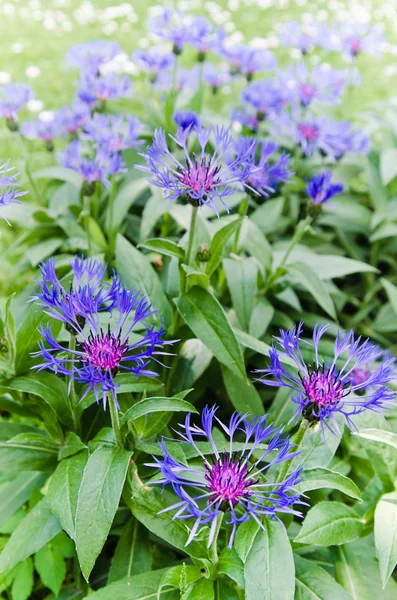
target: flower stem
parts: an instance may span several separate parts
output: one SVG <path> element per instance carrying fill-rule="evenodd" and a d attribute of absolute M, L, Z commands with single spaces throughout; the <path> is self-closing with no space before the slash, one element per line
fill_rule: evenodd
<path fill-rule="evenodd" d="M 283 267 L 286 263 L 291 253 L 295 247 L 301 240 L 312 222 L 312 217 L 308 216 L 306 218 L 301 220 L 298 224 L 296 228 L 293 236 L 285 254 L 279 267 Z"/>
<path fill-rule="evenodd" d="M 26 148 L 23 138 L 19 130 L 17 134 L 18 137 L 24 162 L 25 172 L 31 187 L 38 203 L 41 204 L 41 194 L 36 182 L 33 177 L 30 170 L 28 158 L 28 154 Z"/>
<path fill-rule="evenodd" d="M 86 232 L 87 240 L 87 253 L 88 257 L 92 257 L 92 245 L 91 241 L 90 222 L 90 196 L 83 196 L 84 212 L 84 224 Z"/>
<path fill-rule="evenodd" d="M 294 437 L 293 442 L 294 446 L 293 453 L 295 454 L 297 450 L 299 450 L 301 446 L 306 432 L 310 426 L 310 422 L 306 419 L 302 418 L 299 428 L 297 432 Z M 279 483 L 283 481 L 287 478 L 291 465 L 294 459 L 294 456 L 284 462 L 277 476 L 276 483 Z"/>
<path fill-rule="evenodd" d="M 222 511 L 219 511 L 216 520 L 215 531 L 211 545 L 209 549 L 209 557 L 214 566 L 217 567 L 219 561 L 218 550 L 217 546 L 218 538 L 222 523 L 224 514 Z"/>
<path fill-rule="evenodd" d="M 109 406 L 112 425 L 115 437 L 116 443 L 119 448 L 124 448 L 123 439 L 121 434 L 119 418 L 118 409 L 116 405 L 116 399 L 112 393 L 108 393 L 108 400 Z"/>
<path fill-rule="evenodd" d="M 243 220 L 247 214 L 249 202 L 248 196 L 245 196 L 241 202 L 239 207 L 239 211 L 238 212 L 239 216 L 242 220 L 236 231 L 233 246 L 233 253 L 236 254 L 238 253 L 238 249 L 239 239 L 243 223 Z"/>
<path fill-rule="evenodd" d="M 190 266 L 192 262 L 192 257 L 193 245 L 195 234 L 196 224 L 198 211 L 198 207 L 193 206 L 192 209 L 189 231 L 188 243 L 187 247 L 185 263 L 188 266 Z M 188 287 L 187 277 L 185 277 L 184 286 L 184 292 L 187 293 Z"/>
<path fill-rule="evenodd" d="M 114 226 L 114 205 L 117 186 L 117 182 L 113 179 L 111 188 L 110 193 L 108 207 L 108 250 L 108 260 L 112 261 L 114 256 L 115 250 L 116 232 Z"/>
<path fill-rule="evenodd" d="M 80 426 L 78 422 L 76 417 L 75 408 L 78 402 L 75 388 L 75 384 L 74 379 L 71 379 L 70 384 L 70 394 L 68 395 L 73 422 L 75 431 L 79 433 Z M 69 342 L 69 350 L 74 353 L 76 346 L 76 339 L 73 333 L 70 333 Z"/>

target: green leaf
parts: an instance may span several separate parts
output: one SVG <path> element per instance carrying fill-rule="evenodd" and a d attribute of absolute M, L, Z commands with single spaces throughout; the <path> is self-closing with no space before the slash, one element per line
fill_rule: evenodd
<path fill-rule="evenodd" d="M 302 493 L 316 489 L 329 488 L 336 489 L 353 498 L 360 500 L 361 498 L 361 494 L 360 490 L 357 486 L 351 479 L 329 469 L 318 467 L 320 468 L 305 469 L 302 474 L 303 479 L 301 483 L 297 484 L 295 488 Z"/>
<path fill-rule="evenodd" d="M 71 184 L 78 188 L 82 188 L 83 180 L 82 176 L 78 174 L 75 170 L 59 166 L 52 166 L 40 170 L 33 173 L 33 177 L 36 179 L 51 179 L 60 180 Z"/>
<path fill-rule="evenodd" d="M 129 464 L 131 453 L 122 449 L 103 446 L 97 449 L 89 458 L 85 468 L 78 496 L 75 525 L 76 549 L 83 575 L 87 580 L 98 556 L 105 542 L 118 507 Z"/>
<path fill-rule="evenodd" d="M 66 458 L 74 455 L 83 450 L 87 447 L 81 440 L 74 432 L 68 432 L 66 436 L 65 442 L 63 446 L 59 451 L 58 458 L 60 461 Z"/>
<path fill-rule="evenodd" d="M 51 542 L 36 552 L 34 560 L 36 569 L 40 576 L 42 583 L 53 592 L 56 597 L 59 593 L 66 574 L 66 566 L 62 556 L 55 547 L 54 548 Z"/>
<path fill-rule="evenodd" d="M 193 583 L 190 590 L 185 594 L 183 598 L 187 600 L 215 600 L 214 583 L 212 580 L 205 578 L 200 578 L 197 582 Z"/>
<path fill-rule="evenodd" d="M 139 248 L 143 247 L 144 248 L 149 250 L 166 256 L 175 257 L 179 260 L 184 260 L 185 256 L 185 252 L 183 248 L 179 246 L 174 242 L 167 239 L 153 238 L 147 240 L 143 243 L 139 244 Z"/>
<path fill-rule="evenodd" d="M 0 354 L 0 372 L 4 372 L 6 377 L 9 377 L 15 373 L 16 343 L 16 335 L 14 318 L 12 314 L 10 306 L 14 295 L 11 295 L 6 302 L 4 312 L 4 319 L 0 317 L 0 336 L 5 338 L 5 344 L 2 340 L 2 351 Z"/>
<path fill-rule="evenodd" d="M 154 413 L 155 412 L 191 412 L 196 413 L 198 412 L 194 406 L 185 400 L 175 397 L 168 398 L 162 397 L 154 397 L 142 400 L 134 405 L 124 414 L 120 420 L 121 424 L 134 420 L 145 415 Z"/>
<path fill-rule="evenodd" d="M 266 519 L 263 524 L 265 530 L 259 529 L 257 533 L 244 565 L 244 571 L 246 595 L 246 600 L 293 600 L 295 587 L 295 571 L 292 551 L 285 528 L 280 522 Z"/>
<path fill-rule="evenodd" d="M 176 391 L 191 388 L 194 384 L 210 365 L 213 355 L 207 348 L 202 341 L 196 338 L 191 338 L 184 342 L 178 353 L 178 360 L 175 367 L 171 372 L 171 378 L 172 382 L 171 389 Z"/>
<path fill-rule="evenodd" d="M 146 177 L 144 178 L 135 179 L 127 183 L 120 188 L 114 199 L 113 222 L 113 230 L 117 231 L 120 227 L 129 211 L 130 207 L 150 188 Z M 107 224 L 107 229 L 109 228 L 109 224 Z"/>
<path fill-rule="evenodd" d="M 258 226 L 250 219 L 244 219 L 241 234 L 241 245 L 246 251 L 257 259 L 260 265 L 267 269 L 271 268 L 272 258 L 272 248 L 265 236 Z"/>
<path fill-rule="evenodd" d="M 230 237 L 236 232 L 242 221 L 241 219 L 236 219 L 223 227 L 215 234 L 211 243 L 210 250 L 211 258 L 207 263 L 205 272 L 210 277 L 221 263 L 223 251 Z"/>
<path fill-rule="evenodd" d="M 40 489 L 44 484 L 48 476 L 47 474 L 38 472 L 22 472 L 13 479 L 0 485 L 0 525 L 4 523 L 10 517 L 22 506 L 28 501 L 34 488 Z"/>
<path fill-rule="evenodd" d="M 215 297 L 206 290 L 196 286 L 191 289 L 187 294 L 174 300 L 180 314 L 196 336 L 201 339 L 207 347 L 217 359 L 240 377 L 246 379 L 245 366 L 240 347 L 221 305 Z"/>
<path fill-rule="evenodd" d="M 309 292 L 324 311 L 334 319 L 336 319 L 335 307 L 332 299 L 326 287 L 323 282 L 313 270 L 307 264 L 300 262 L 292 264 L 289 264 L 287 268 L 289 274 L 293 276 L 295 281 L 305 288 Z"/>
<path fill-rule="evenodd" d="M 43 399 L 54 411 L 62 423 L 68 427 L 73 429 L 73 421 L 68 396 L 67 383 L 51 372 L 39 371 L 41 372 L 33 372 L 28 375 L 18 377 L 12 380 L 7 385 L 1 384 L 4 388 L 35 395 Z"/>
<path fill-rule="evenodd" d="M 79 491 L 84 471 L 88 458 L 88 451 L 84 450 L 61 461 L 51 478 L 46 499 L 52 510 L 59 520 L 63 528 L 73 540 L 75 537 L 75 518 Z"/>
<path fill-rule="evenodd" d="M 380 159 L 380 172 L 382 183 L 386 187 L 397 175 L 397 148 L 387 148 L 381 152 Z"/>
<path fill-rule="evenodd" d="M 387 444 L 387 445 L 391 446 L 397 450 L 397 434 L 388 431 L 371 428 L 367 429 L 364 429 L 360 431 L 355 433 L 356 436 L 366 439 L 378 442 Z"/>
<path fill-rule="evenodd" d="M 248 379 L 244 381 L 241 377 L 237 376 L 227 368 L 222 366 L 221 366 L 222 375 L 226 390 L 233 405 L 236 410 L 243 413 L 249 413 L 253 416 L 262 416 L 264 413 L 264 408 L 262 400 L 253 383 Z"/>
<path fill-rule="evenodd" d="M 187 547 L 186 544 L 190 531 L 187 523 L 178 519 L 173 520 L 173 511 L 158 514 L 163 510 L 176 502 L 176 496 L 166 490 L 162 491 L 156 488 L 154 489 L 146 486 L 141 488 L 130 498 L 126 495 L 122 495 L 125 501 L 131 510 L 134 516 L 148 529 L 153 533 L 170 544 L 197 559 L 207 559 L 208 552 L 204 541 L 193 540 Z"/>
<path fill-rule="evenodd" d="M 118 234 L 116 246 L 116 264 L 118 273 L 122 277 L 124 285 L 130 289 L 138 289 L 149 298 L 153 305 L 153 307 L 159 311 L 157 318 L 160 322 L 163 318 L 166 326 L 170 324 L 172 319 L 171 308 L 158 277 L 153 268 L 148 258 L 133 246 L 122 236 Z"/>
<path fill-rule="evenodd" d="M 383 495 L 376 507 L 375 514 L 375 541 L 377 556 L 379 561 L 381 578 L 384 588 L 397 563 L 397 492 L 393 492 L 388 494 Z"/>
<path fill-rule="evenodd" d="M 251 316 L 253 311 L 257 288 L 258 267 L 256 259 L 250 258 L 237 260 L 233 259 L 224 259 L 223 264 L 229 289 L 231 294 L 233 306 L 236 311 L 238 318 L 243 330 L 247 331 L 249 327 Z"/>
<path fill-rule="evenodd" d="M 111 564 L 108 577 L 108 584 L 148 571 L 152 570 L 152 559 L 147 532 L 137 520 L 131 518 L 123 530 L 116 548 Z"/>
<path fill-rule="evenodd" d="M 295 600 L 352 600 L 350 594 L 340 585 L 323 569 L 314 563 L 295 554 L 295 569 L 296 585 Z"/>
<path fill-rule="evenodd" d="M 294 460 L 293 467 L 303 466 L 303 468 L 308 469 L 316 467 L 328 467 L 340 443 L 344 427 L 344 417 L 337 417 L 337 421 L 340 432 L 335 431 L 335 435 L 325 428 L 324 435 L 320 428 L 316 429 L 310 428 L 306 431 L 304 439 L 301 447 L 299 456 Z"/>
<path fill-rule="evenodd" d="M 21 522 L 13 532 L 0 556 L 0 573 L 15 566 L 39 550 L 61 531 L 61 526 L 57 518 L 53 513 L 45 499 L 42 499 L 28 514 Z"/>
<path fill-rule="evenodd" d="M 386 279 L 382 278 L 381 282 L 386 292 L 391 305 L 394 311 L 395 315 L 396 318 L 397 316 L 397 287 L 395 286 L 390 282 Z"/>
<path fill-rule="evenodd" d="M 290 255 L 287 261 L 288 266 L 293 263 L 303 263 L 310 267 L 317 275 L 321 279 L 326 280 L 345 276 L 351 274 L 361 272 L 377 272 L 377 269 L 365 263 L 352 259 L 337 255 L 314 254 L 306 251 L 294 250 Z M 279 250 L 274 252 L 274 269 L 279 265 L 285 254 L 285 250 Z M 324 265 L 328 265 L 325 270 Z"/>
<path fill-rule="evenodd" d="M 31 597 L 31 593 L 33 589 L 34 578 L 33 577 L 33 566 L 31 558 L 27 558 L 16 567 L 13 574 L 14 579 L 11 590 L 12 598 L 14 600 L 27 600 Z"/>
<path fill-rule="evenodd" d="M 367 588 L 363 578 L 362 564 L 359 558 L 355 556 L 355 553 L 349 550 L 349 545 L 345 546 L 341 546 L 337 548 L 337 557 L 335 563 L 336 580 L 343 585 L 345 589 L 349 592 L 353 600 L 370 600 L 367 592 Z"/>
<path fill-rule="evenodd" d="M 344 544 L 355 539 L 360 536 L 364 528 L 363 523 L 353 509 L 339 502 L 326 501 L 318 504 L 311 508 L 307 514 L 300 532 L 295 541 L 306 544 L 311 544 L 323 546 Z"/>
<path fill-rule="evenodd" d="M 31 305 L 26 315 L 17 330 L 16 339 L 16 346 L 17 348 L 15 366 L 16 374 L 29 373 L 32 366 L 36 361 L 31 357 L 31 353 L 38 350 L 38 343 L 41 338 L 39 330 L 41 324 L 50 320 L 43 310 L 39 310 L 36 305 Z M 52 334 L 56 337 L 60 330 L 62 323 L 58 322 L 52 324 Z"/>
<path fill-rule="evenodd" d="M 244 566 L 242 561 L 234 548 L 224 548 L 221 553 L 219 557 L 219 572 L 225 574 L 236 582 L 240 587 L 244 588 L 245 584 L 244 575 Z"/>
<path fill-rule="evenodd" d="M 162 190 L 154 186 L 151 187 L 151 196 L 145 201 L 140 222 L 140 230 L 139 239 L 142 243 L 151 235 L 157 223 L 164 213 L 168 212 L 168 207 L 164 197 L 163 190 Z"/>
<path fill-rule="evenodd" d="M 31 470 L 40 471 L 51 471 L 57 463 L 58 448 L 52 443 L 51 439 L 45 436 L 32 433 L 22 433 L 5 442 L 0 442 L 0 468 L 9 471 Z"/>
<path fill-rule="evenodd" d="M 138 575 L 116 582 L 88 595 L 84 600 L 160 600 L 165 600 L 169 598 L 175 600 L 175 596 L 168 594 L 168 590 L 162 593 L 158 597 L 158 591 L 165 576 L 171 569 L 161 569 Z M 186 566 L 187 582 L 197 577 L 200 570 L 192 566 Z M 173 581 L 178 577 L 182 567 L 173 567 L 173 576 L 171 580 L 172 585 L 177 582 Z M 181 597 L 178 592 L 176 598 Z"/>

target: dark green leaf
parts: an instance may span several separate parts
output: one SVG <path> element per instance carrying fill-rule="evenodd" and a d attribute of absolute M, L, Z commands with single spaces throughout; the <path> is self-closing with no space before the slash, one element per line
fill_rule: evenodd
<path fill-rule="evenodd" d="M 161 285 L 160 281 L 151 264 L 148 258 L 133 246 L 122 236 L 118 234 L 116 249 L 116 264 L 118 273 L 122 277 L 124 285 L 130 289 L 139 289 L 142 293 L 147 295 L 153 305 L 159 312 L 156 318 L 160 321 L 164 319 L 166 327 L 170 324 L 172 319 L 171 308 Z"/>
<path fill-rule="evenodd" d="M 196 286 L 190 290 L 186 295 L 174 300 L 176 304 L 179 312 L 195 335 L 200 338 L 217 359 L 240 377 L 246 379 L 245 367 L 240 347 L 221 305 L 215 297 L 207 291 L 202 288 Z"/>
<path fill-rule="evenodd" d="M 57 596 L 59 593 L 66 574 L 66 566 L 63 557 L 54 546 L 50 542 L 35 554 L 35 567 L 40 576 L 42 583 L 48 588 Z"/>
<path fill-rule="evenodd" d="M 249 327 L 251 316 L 253 311 L 257 288 L 258 266 L 255 258 L 250 258 L 237 260 L 231 259 L 224 259 L 223 262 L 228 285 L 231 295 L 234 309 L 235 309 L 240 323 L 243 330 L 247 331 Z"/>
<path fill-rule="evenodd" d="M 317 467 L 319 468 L 305 469 L 302 474 L 303 480 L 294 487 L 302 493 L 316 489 L 329 488 L 336 489 L 353 498 L 360 500 L 361 496 L 360 490 L 357 486 L 351 479 L 329 469 Z"/>
<path fill-rule="evenodd" d="M 88 459 L 88 451 L 86 450 L 62 460 L 61 460 L 50 481 L 47 497 L 47 500 L 52 510 L 58 518 L 63 528 L 71 538 L 75 539 L 75 519 L 79 489 L 81 484 L 85 467 Z"/>
<path fill-rule="evenodd" d="M 285 528 L 280 522 L 267 519 L 263 522 L 265 530 L 259 528 L 244 565 L 244 571 L 246 595 L 246 600 L 294 600 L 295 580 L 295 571 L 292 551 Z"/>
<path fill-rule="evenodd" d="M 197 411 L 193 405 L 182 399 L 175 397 L 168 398 L 162 397 L 154 397 L 142 400 L 131 407 L 122 417 L 120 421 L 121 424 L 134 420 L 145 415 L 163 411 L 168 412 L 192 412 L 197 413 Z"/>
<path fill-rule="evenodd" d="M 23 433 L 18 435 L 6 442 L 0 442 L 0 468 L 9 471 L 31 470 L 40 471 L 51 471 L 57 463 L 58 449 L 47 436 L 28 433 Z"/>
<path fill-rule="evenodd" d="M 288 271 L 289 275 L 293 275 L 294 280 L 306 289 L 313 297 L 322 309 L 335 320 L 336 318 L 335 307 L 332 299 L 325 285 L 318 275 L 307 264 L 300 262 L 288 265 Z"/>
<path fill-rule="evenodd" d="M 388 494 L 383 495 L 376 508 L 375 513 L 375 540 L 377 556 L 379 561 L 380 571 L 383 587 L 385 587 L 397 563 L 397 492 L 393 492 Z"/>
<path fill-rule="evenodd" d="M 47 502 L 43 498 L 21 522 L 12 534 L 3 551 L 0 556 L 0 573 L 15 566 L 39 550 L 61 531 L 61 526 L 57 518 L 52 512 Z"/>
<path fill-rule="evenodd" d="M 11 590 L 12 598 L 14 600 L 27 600 L 31 597 L 31 593 L 33 589 L 33 585 L 34 581 L 33 576 L 33 566 L 31 558 L 27 558 L 16 567 L 13 574 L 14 579 Z"/>
<path fill-rule="evenodd" d="M 1 525 L 21 507 L 27 502 L 34 488 L 40 489 L 44 484 L 48 476 L 47 474 L 38 472 L 22 472 L 10 481 L 4 482 L 0 487 L 0 523 Z"/>
<path fill-rule="evenodd" d="M 226 367 L 221 367 L 224 384 L 229 397 L 235 409 L 240 412 L 244 413 L 248 413 L 254 416 L 260 416 L 264 414 L 264 408 L 262 400 L 259 394 L 253 384 L 250 380 L 244 380 L 236 375 Z"/>
<path fill-rule="evenodd" d="M 111 564 L 108 577 L 108 584 L 151 570 L 152 566 L 152 555 L 150 551 L 148 536 L 146 531 L 138 521 L 130 519 L 124 528 L 116 548 Z"/>
<path fill-rule="evenodd" d="M 210 277 L 215 271 L 221 262 L 223 251 L 230 237 L 236 232 L 242 221 L 241 219 L 236 219 L 223 227 L 215 234 L 210 247 L 210 251 L 211 257 L 206 266 L 206 274 Z"/>
<path fill-rule="evenodd" d="M 339 502 L 331 502 L 327 501 L 318 504 L 311 508 L 307 514 L 300 532 L 296 539 L 297 542 L 323 546 L 344 544 L 355 539 L 360 536 L 365 526 L 353 509 Z"/>
<path fill-rule="evenodd" d="M 295 569 L 296 585 L 295 600 L 352 600 L 350 594 L 344 590 L 342 586 L 337 583 L 325 570 L 308 560 L 296 555 L 295 558 Z"/>
<path fill-rule="evenodd" d="M 234 548 L 225 548 L 221 553 L 219 559 L 219 572 L 225 574 L 236 582 L 240 587 L 244 588 L 245 584 L 244 577 L 244 566 L 242 561 Z"/>
<path fill-rule="evenodd" d="M 152 238 L 154 239 L 149 239 L 139 245 L 139 246 L 149 250 L 166 256 L 175 257 L 181 260 L 184 260 L 185 252 L 183 248 L 179 246 L 174 242 L 170 240 L 166 239 Z"/>
<path fill-rule="evenodd" d="M 76 548 L 83 576 L 88 579 L 97 557 L 105 542 L 117 510 L 129 464 L 131 453 L 121 449 L 102 446 L 97 449 L 89 458 L 85 468 L 78 495 L 75 524 L 75 530 Z"/>

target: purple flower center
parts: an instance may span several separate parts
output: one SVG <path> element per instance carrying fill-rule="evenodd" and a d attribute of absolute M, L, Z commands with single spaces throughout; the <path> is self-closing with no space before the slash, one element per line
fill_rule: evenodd
<path fill-rule="evenodd" d="M 212 167 L 210 158 L 206 159 L 202 158 L 200 164 L 196 159 L 193 164 L 188 164 L 186 168 L 180 171 L 177 176 L 181 183 L 195 193 L 208 193 L 222 182 L 218 176 L 221 166 Z"/>
<path fill-rule="evenodd" d="M 249 477 L 249 471 L 247 464 L 243 464 L 239 461 L 235 461 L 224 452 L 222 456 L 214 462 L 212 466 L 205 465 L 206 472 L 205 477 L 208 483 L 208 487 L 213 493 L 209 500 L 210 502 L 219 501 L 236 506 L 241 499 L 248 498 L 251 494 L 250 487 L 257 482 Z"/>
<path fill-rule="evenodd" d="M 329 372 L 322 370 L 320 372 L 316 371 L 311 373 L 307 376 L 302 378 L 302 383 L 307 399 L 312 403 L 321 406 L 335 406 L 341 401 L 346 394 L 346 389 L 337 372 Z"/>
<path fill-rule="evenodd" d="M 84 359 L 96 367 L 103 371 L 114 371 L 118 369 L 121 360 L 128 346 L 128 341 L 121 342 L 120 338 L 115 336 L 109 331 L 105 334 L 102 330 L 101 333 L 95 337 L 91 336 L 84 343 L 82 346 L 86 355 Z"/>
<path fill-rule="evenodd" d="M 316 141 L 319 137 L 319 130 L 317 126 L 312 124 L 306 124 L 302 123 L 298 125 L 298 129 L 301 134 L 308 140 L 312 141 Z"/>

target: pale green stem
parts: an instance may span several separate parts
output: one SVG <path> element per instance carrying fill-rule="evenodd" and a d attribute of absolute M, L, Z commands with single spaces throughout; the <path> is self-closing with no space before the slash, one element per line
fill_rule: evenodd
<path fill-rule="evenodd" d="M 192 209 L 189 231 L 188 243 L 187 247 L 185 263 L 186 265 L 191 266 L 192 260 L 193 243 L 194 241 L 196 225 L 198 211 L 198 207 L 193 206 Z M 187 291 L 187 276 L 184 283 L 185 289 L 184 288 L 185 294 Z"/>
<path fill-rule="evenodd" d="M 294 446 L 293 451 L 294 455 L 299 450 L 302 444 L 305 434 L 309 427 L 310 423 L 307 419 L 303 418 L 301 422 L 298 430 L 294 437 L 293 442 Z M 292 463 L 295 457 L 292 457 L 284 462 L 277 476 L 276 483 L 284 481 L 287 477 Z"/>
<path fill-rule="evenodd" d="M 116 401 L 114 396 L 112 393 L 108 393 L 107 397 L 110 411 L 111 420 L 116 442 L 117 446 L 124 449 L 123 439 L 121 434 L 119 418 L 118 409 L 116 405 Z"/>
<path fill-rule="evenodd" d="M 89 196 L 83 196 L 84 210 L 85 215 L 84 218 L 84 224 L 86 232 L 87 240 L 87 253 L 88 257 L 92 257 L 92 247 L 90 227 L 90 216 L 91 201 L 90 203 L 91 197 Z"/>
<path fill-rule="evenodd" d="M 41 204 L 41 194 L 38 186 L 35 180 L 32 175 L 30 170 L 28 158 L 28 154 L 26 148 L 23 137 L 18 130 L 17 135 L 20 143 L 21 151 L 23 156 L 25 171 L 31 187 L 38 203 Z"/>
<path fill-rule="evenodd" d="M 108 209 L 109 216 L 108 225 L 108 241 L 109 245 L 108 256 L 109 261 L 113 261 L 115 250 L 116 232 L 114 226 L 114 207 L 116 191 L 117 187 L 117 183 L 115 179 L 113 179 L 109 198 Z"/>
<path fill-rule="evenodd" d="M 302 239 L 313 219 L 308 215 L 307 217 L 299 222 L 296 228 L 293 236 L 285 254 L 281 262 L 280 267 L 283 267 L 286 263 L 290 255 L 295 247 Z"/>
<path fill-rule="evenodd" d="M 233 246 L 233 253 L 236 254 L 238 253 L 239 245 L 239 239 L 244 219 L 247 214 L 249 204 L 249 200 L 247 196 L 245 196 L 241 202 L 239 209 L 239 216 L 242 220 L 235 234 L 235 236 Z"/>
<path fill-rule="evenodd" d="M 218 549 L 217 545 L 218 543 L 218 538 L 222 523 L 224 514 L 222 511 L 219 511 L 217 517 L 216 527 L 214 535 L 213 540 L 209 549 L 209 557 L 214 566 L 217 568 L 219 562 Z"/>

